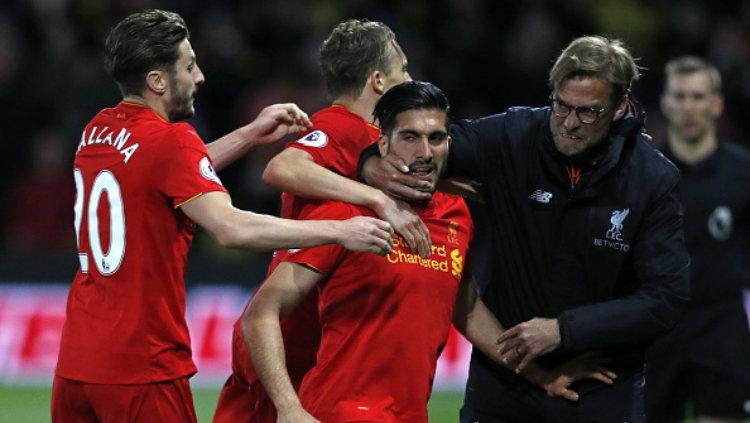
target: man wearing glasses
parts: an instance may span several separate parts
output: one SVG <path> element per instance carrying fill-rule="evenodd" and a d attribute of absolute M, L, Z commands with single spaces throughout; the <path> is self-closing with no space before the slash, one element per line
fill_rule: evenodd
<path fill-rule="evenodd" d="M 621 42 L 597 36 L 576 38 L 558 57 L 550 73 L 551 108 L 513 107 L 504 113 L 473 120 L 460 121 L 449 129 L 453 142 L 446 176 L 469 178 L 482 184 L 483 206 L 472 209 L 477 236 L 472 247 L 474 272 L 484 302 L 507 330 L 498 338 L 498 350 L 516 372 L 494 364 L 476 348 L 473 352 L 461 422 L 643 422 L 644 354 L 648 345 L 676 323 L 689 296 L 688 261 L 682 228 L 682 209 L 676 192 L 680 173 L 643 135 L 643 113 L 628 93 L 633 82 L 639 78 L 639 67 Z M 580 396 L 575 400 L 547 397 L 544 391 L 528 383 L 523 376 L 530 362 L 549 369 L 580 353 L 598 354 L 618 376 L 611 386 L 590 379 L 570 385 Z M 382 159 L 363 157 L 362 177 L 381 188 L 400 183 L 399 194 L 407 196 L 422 183 L 396 171 L 402 164 L 396 156 Z"/>

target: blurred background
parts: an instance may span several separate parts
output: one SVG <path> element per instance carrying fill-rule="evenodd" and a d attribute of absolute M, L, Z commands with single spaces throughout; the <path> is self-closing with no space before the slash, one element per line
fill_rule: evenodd
<path fill-rule="evenodd" d="M 47 383 L 54 362 L 62 299 L 76 269 L 72 206 L 74 197 L 71 162 L 84 125 L 96 112 L 119 102 L 119 92 L 102 67 L 102 44 L 111 25 L 131 12 L 153 7 L 176 11 L 184 17 L 191 31 L 191 40 L 206 79 L 196 101 L 196 116 L 191 122 L 207 142 L 253 119 L 266 104 L 294 101 L 310 113 L 327 105 L 317 62 L 317 48 L 338 21 L 354 17 L 383 21 L 393 29 L 409 60 L 409 71 L 415 79 L 432 81 L 449 93 L 455 117 L 474 117 L 497 112 L 514 105 L 546 106 L 548 93 L 547 74 L 554 58 L 573 37 L 599 33 L 623 39 L 645 69 L 643 78 L 632 90 L 648 111 L 648 127 L 657 142 L 666 134 L 658 107 L 664 62 L 683 53 L 702 56 L 717 65 L 723 75 L 726 110 L 720 121 L 719 136 L 725 140 L 748 144 L 750 129 L 750 1 L 587 0 L 547 1 L 436 0 L 384 1 L 367 0 L 179 1 L 119 0 L 4 0 L 0 6 L 0 104 L 4 104 L 0 118 L 0 249 L 0 384 Z M 197 234 L 186 275 L 192 303 L 208 303 L 207 317 L 190 316 L 196 351 L 205 346 L 207 357 L 223 355 L 224 329 L 234 321 L 252 288 L 262 279 L 269 256 L 221 249 L 203 234 Z M 264 213 L 277 213 L 279 193 L 261 183 L 260 176 L 267 160 L 284 146 L 280 143 L 255 150 L 220 174 L 238 207 Z M 217 340 L 205 341 L 207 327 L 219 334 Z"/>

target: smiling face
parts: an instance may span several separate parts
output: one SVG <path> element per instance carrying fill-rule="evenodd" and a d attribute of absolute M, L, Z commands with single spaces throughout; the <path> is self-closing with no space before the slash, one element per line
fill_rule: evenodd
<path fill-rule="evenodd" d="M 196 56 L 187 38 L 179 44 L 179 56 L 175 64 L 174 68 L 169 74 L 169 90 L 165 99 L 169 120 L 172 122 L 189 118 L 194 115 L 194 99 L 197 92 L 198 88 L 205 80 L 204 76 L 201 71 L 196 62 Z"/>
<path fill-rule="evenodd" d="M 706 135 L 715 132 L 715 123 L 721 114 L 723 104 L 721 95 L 714 91 L 711 79 L 707 72 L 695 72 L 691 73 L 673 75 L 668 78 L 666 89 L 661 99 L 661 105 L 662 111 L 667 119 L 670 133 L 675 135 L 678 139 L 691 144 L 695 144 L 701 141 Z"/>
<path fill-rule="evenodd" d="M 438 109 L 414 109 L 401 112 L 396 117 L 396 123 L 390 135 L 381 135 L 378 145 L 381 155 L 385 155 L 389 152 L 399 157 L 409 166 L 410 174 L 420 179 L 430 182 L 434 188 L 445 167 L 448 154 L 450 139 L 447 132 L 447 117 L 445 111 Z"/>
<path fill-rule="evenodd" d="M 614 120 L 618 119 L 624 114 L 627 104 L 624 98 L 615 105 L 612 100 L 612 85 L 603 79 L 595 77 L 574 77 L 564 81 L 557 92 L 553 94 L 553 98 L 573 108 L 580 107 L 587 107 L 595 109 L 605 109 L 594 123 L 586 124 L 581 122 L 577 113 L 573 110 L 565 117 L 559 117 L 551 112 L 550 119 L 550 126 L 555 146 L 560 153 L 568 157 L 576 156 L 589 150 L 605 139 Z"/>

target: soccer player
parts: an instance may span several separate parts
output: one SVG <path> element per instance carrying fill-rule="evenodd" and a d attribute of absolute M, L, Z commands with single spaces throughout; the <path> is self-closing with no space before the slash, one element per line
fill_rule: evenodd
<path fill-rule="evenodd" d="M 407 69 L 407 58 L 397 42 L 394 34 L 384 23 L 355 19 L 340 22 L 320 47 L 320 62 L 329 97 L 334 104 L 312 115 L 312 128 L 297 141 L 288 144 L 286 149 L 270 161 L 264 175 L 266 182 L 283 191 L 281 217 L 298 218 L 303 207 L 317 199 L 335 199 L 368 207 L 393 225 L 407 243 L 424 256 L 429 254 L 429 235 L 423 223 L 407 204 L 393 199 L 379 190 L 355 181 L 357 162 L 362 149 L 376 142 L 380 134 L 379 128 L 371 123 L 375 103 L 391 87 L 411 79 Z M 228 379 L 220 395 L 213 423 L 260 421 L 275 422 L 275 410 L 257 378 L 249 361 L 238 319 L 233 333 L 233 373 Z M 314 292 L 307 301 L 283 320 L 290 375 L 295 386 L 299 386 L 305 373 L 314 365 L 320 329 L 317 319 L 317 298 Z M 269 272 L 279 263 L 279 257 L 275 257 Z"/>
<path fill-rule="evenodd" d="M 621 42 L 597 36 L 575 38 L 561 53 L 550 71 L 550 106 L 542 108 L 514 107 L 503 113 L 453 124 L 448 132 L 453 137 L 447 175 L 472 178 L 483 185 L 485 218 L 476 231 L 488 235 L 472 248 L 483 251 L 474 257 L 474 271 L 484 302 L 507 330 L 499 337 L 500 354 L 521 372 L 531 361 L 548 369 L 576 354 L 599 351 L 610 360 L 608 366 L 619 375 L 611 386 L 585 380 L 579 384 L 580 400 L 574 403 L 548 397 L 517 373 L 495 365 L 483 351 L 474 348 L 461 422 L 553 421 L 636 422 L 644 421 L 644 358 L 646 347 L 676 323 L 689 296 L 689 261 L 682 229 L 682 208 L 678 195 L 679 171 L 655 149 L 642 133 L 642 114 L 629 92 L 640 73 L 633 57 Z M 383 188 L 404 181 L 403 194 L 420 181 L 412 175 L 400 174 L 392 159 L 368 158 L 362 172 L 369 183 Z"/>
<path fill-rule="evenodd" d="M 479 348 L 495 358 L 495 342 L 501 331 L 499 324 L 476 297 L 472 280 L 464 273 L 468 246 L 473 230 L 467 207 L 460 197 L 436 192 L 430 201 L 415 204 L 415 209 L 428 227 L 433 241 L 432 254 L 427 260 L 408 250 L 402 238 L 398 237 L 393 252 L 384 257 L 367 254 L 350 254 L 338 248 L 318 248 L 290 251 L 257 292 L 242 318 L 243 337 L 258 375 L 277 408 L 279 422 L 323 421 L 426 422 L 428 398 L 439 352 L 446 340 L 452 321 Z M 382 155 L 388 151 L 402 158 L 414 176 L 434 186 L 445 165 L 449 142 L 447 131 L 448 102 L 443 93 L 431 83 L 406 82 L 388 91 L 376 105 L 375 114 L 383 132 L 377 144 Z M 318 309 L 322 328 L 321 340 L 316 363 L 303 380 L 298 395 L 286 369 L 289 363 L 281 333 L 281 319 L 318 287 L 319 293 Z M 373 214 L 368 209 L 340 202 L 326 202 L 319 204 L 308 204 L 300 213 L 301 218 L 343 217 Z M 587 377 L 602 371 L 593 369 Z M 598 375 L 604 380 L 612 382 L 606 375 Z"/>
<path fill-rule="evenodd" d="M 689 401 L 697 422 L 739 422 L 750 417 L 750 333 L 747 313 L 743 305 L 743 291 L 750 289 L 750 173 L 750 152 L 736 145 L 718 142 L 716 124 L 723 110 L 720 74 L 714 66 L 697 57 L 685 56 L 669 61 L 665 67 L 666 80 L 661 100 L 662 111 L 668 122 L 668 129 L 665 153 L 681 169 L 682 177 L 679 186 L 680 196 L 685 208 L 685 230 L 688 250 L 691 255 L 691 281 L 692 295 L 687 312 L 672 332 L 654 344 L 647 357 L 647 414 L 649 421 L 666 423 L 682 421 Z"/>
<path fill-rule="evenodd" d="M 192 359 L 185 316 L 185 294 L 183 278 L 186 256 L 196 224 L 201 225 L 224 246 L 257 249 L 286 248 L 338 243 L 348 248 L 385 254 L 390 251 L 390 225 L 377 219 L 299 222 L 251 213 L 234 208 L 212 165 L 212 159 L 221 167 L 237 158 L 253 144 L 271 142 L 310 125 L 305 115 L 293 104 L 266 107 L 256 120 L 206 147 L 190 124 L 177 122 L 193 115 L 193 98 L 204 79 L 190 45 L 187 27 L 179 14 L 158 10 L 150 10 L 128 16 L 114 27 L 107 38 L 104 63 L 122 91 L 124 100 L 113 108 L 104 109 L 85 127 L 75 156 L 74 177 L 77 193 L 74 209 L 80 266 L 70 290 L 52 396 L 52 421 L 57 422 L 196 422 L 188 381 L 197 370 Z"/>

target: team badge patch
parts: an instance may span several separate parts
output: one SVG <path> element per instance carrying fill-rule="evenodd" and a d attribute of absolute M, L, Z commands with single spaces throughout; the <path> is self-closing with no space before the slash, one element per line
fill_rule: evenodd
<path fill-rule="evenodd" d="M 206 179 L 217 183 L 222 184 L 219 178 L 209 160 L 208 157 L 205 157 L 200 160 L 199 165 L 199 170 L 201 175 Z"/>
<path fill-rule="evenodd" d="M 297 142 L 306 146 L 318 148 L 324 147 L 328 141 L 328 137 L 323 131 L 319 130 L 316 130 L 297 140 Z"/>

